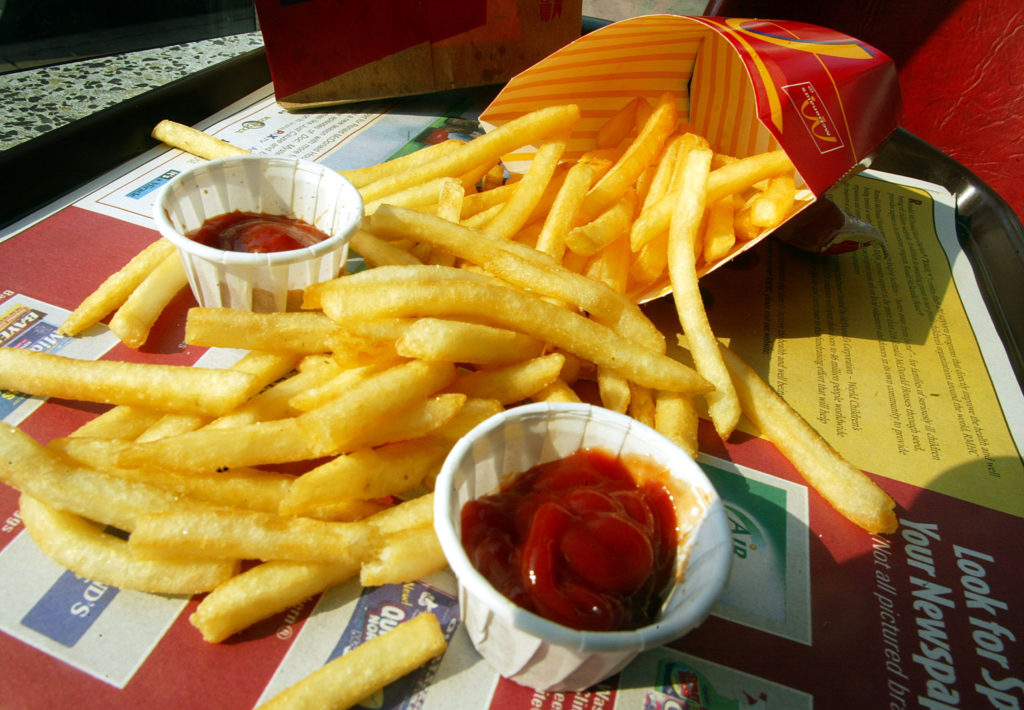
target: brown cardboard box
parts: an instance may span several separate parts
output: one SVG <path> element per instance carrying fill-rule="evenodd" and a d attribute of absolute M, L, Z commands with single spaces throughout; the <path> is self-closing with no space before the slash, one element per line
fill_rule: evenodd
<path fill-rule="evenodd" d="M 582 0 L 294 0 L 255 0 L 277 100 L 288 109 L 308 108 L 365 100 L 501 83 L 580 35 Z"/>

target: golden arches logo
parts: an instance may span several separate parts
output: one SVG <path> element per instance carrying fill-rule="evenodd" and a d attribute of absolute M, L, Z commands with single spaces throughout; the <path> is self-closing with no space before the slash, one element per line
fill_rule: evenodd
<path fill-rule="evenodd" d="M 784 37 L 761 30 L 754 30 L 745 25 L 751 21 L 743 18 L 727 18 L 724 23 L 735 32 L 795 51 L 840 58 L 862 60 L 871 59 L 874 55 L 861 43 L 851 38 L 847 41 L 827 42 L 816 42 L 788 37 Z"/>
<path fill-rule="evenodd" d="M 816 108 L 815 103 L 811 98 L 806 98 L 799 108 L 801 116 L 805 119 L 805 123 L 815 139 L 823 142 L 834 143 L 838 143 L 838 139 L 829 129 L 828 125 Z"/>

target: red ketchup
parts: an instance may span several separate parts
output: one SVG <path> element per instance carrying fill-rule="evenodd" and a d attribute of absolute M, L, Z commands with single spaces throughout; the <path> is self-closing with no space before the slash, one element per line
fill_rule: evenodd
<path fill-rule="evenodd" d="M 199 243 L 226 251 L 257 253 L 279 252 L 304 248 L 326 239 L 328 235 L 300 219 L 271 214 L 236 211 L 208 218 L 200 227 L 187 233 L 187 237 Z"/>
<path fill-rule="evenodd" d="M 578 630 L 608 631 L 634 629 L 652 623 L 672 582 L 678 537 L 675 509 L 670 491 L 653 475 L 638 481 L 624 462 L 602 449 L 583 449 L 566 458 L 537 466 L 513 478 L 500 491 L 466 503 L 461 512 L 462 542 L 473 565 L 497 589 L 516 604 L 550 620 Z"/>

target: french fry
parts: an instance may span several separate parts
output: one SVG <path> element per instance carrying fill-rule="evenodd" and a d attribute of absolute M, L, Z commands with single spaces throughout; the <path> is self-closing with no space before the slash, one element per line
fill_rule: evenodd
<path fill-rule="evenodd" d="M 677 119 L 675 96 L 669 92 L 661 96 L 658 103 L 636 138 L 630 145 L 622 156 L 600 180 L 591 188 L 579 209 L 578 220 L 582 222 L 589 222 L 616 202 L 654 160 L 675 127 Z"/>
<path fill-rule="evenodd" d="M 151 328 L 168 303 L 187 285 L 187 277 L 179 255 L 176 251 L 167 256 L 146 276 L 114 314 L 110 321 L 109 327 L 128 347 L 139 349 L 148 339 Z"/>
<path fill-rule="evenodd" d="M 621 198 L 605 211 L 589 222 L 572 228 L 565 238 L 565 245 L 574 252 L 582 256 L 592 256 L 624 234 L 628 233 L 634 214 L 636 199 L 635 191 L 630 187 Z"/>
<path fill-rule="evenodd" d="M 299 515 L 316 506 L 340 500 L 354 499 L 365 500 L 403 494 L 419 486 L 428 474 L 439 468 L 450 448 L 449 443 L 436 439 L 409 439 L 373 449 L 363 448 L 335 458 L 298 477 L 280 504 L 280 514 L 285 515 Z"/>
<path fill-rule="evenodd" d="M 127 479 L 69 461 L 57 451 L 46 448 L 17 428 L 0 423 L 0 481 L 23 493 L 57 508 L 124 531 L 132 531 L 141 512 L 204 509 L 210 507 L 206 503 L 179 495 L 142 481 Z"/>
<path fill-rule="evenodd" d="M 374 425 L 376 421 L 400 411 L 415 402 L 429 397 L 450 384 L 456 375 L 454 367 L 451 363 L 412 361 L 375 374 L 352 388 L 346 395 L 300 415 L 297 420 L 319 448 L 327 453 L 338 453 L 350 446 L 352 441 Z"/>
<path fill-rule="evenodd" d="M 461 149 L 465 143 L 455 139 L 451 139 L 426 146 L 410 153 L 373 165 L 361 168 L 340 170 L 339 173 L 358 188 L 364 186 L 388 176 L 398 174 L 413 167 L 435 160 L 439 157 L 453 153 Z"/>
<path fill-rule="evenodd" d="M 360 571 L 360 584 L 367 587 L 388 584 L 399 584 L 411 582 L 444 569 L 447 565 L 447 560 L 431 523 L 417 527 L 403 530 L 387 535 L 382 542 L 378 544 L 363 562 Z"/>
<path fill-rule="evenodd" d="M 364 642 L 349 652 L 336 658 L 301 681 L 291 686 L 260 706 L 260 710 L 296 710 L 300 708 L 327 707 L 337 710 L 349 708 L 381 688 L 398 679 L 443 653 L 448 645 L 436 617 L 429 613 L 421 613 L 391 630 Z"/>
<path fill-rule="evenodd" d="M 419 264 L 424 263 L 408 251 L 398 247 L 363 230 L 357 230 L 350 240 L 350 248 L 364 259 L 365 263 L 372 268 L 386 265 L 404 265 Z"/>
<path fill-rule="evenodd" d="M 467 433 L 474 427 L 488 418 L 503 411 L 504 407 L 498 400 L 488 399 L 468 398 L 465 403 L 460 409 L 449 421 L 433 430 L 430 435 L 452 442 L 456 441 Z"/>
<path fill-rule="evenodd" d="M 190 623 L 199 630 L 205 642 L 218 643 L 275 614 L 290 608 L 352 577 L 359 572 L 360 562 L 327 563 L 272 561 L 256 565 L 221 583 L 202 599 L 189 618 Z"/>
<path fill-rule="evenodd" d="M 795 189 L 794 178 L 790 173 L 772 178 L 765 189 L 755 197 L 750 206 L 752 223 L 766 229 L 775 227 L 785 220 L 792 210 L 795 202 Z"/>
<path fill-rule="evenodd" d="M 476 323 L 432 318 L 420 318 L 409 326 L 395 344 L 396 352 L 404 357 L 481 365 L 500 365 L 513 363 L 539 356 L 545 348 L 544 342 L 517 332 Z"/>
<path fill-rule="evenodd" d="M 49 353 L 6 347 L 0 349 L 0 388 L 37 396 L 53 397 L 110 404 L 121 404 L 160 410 L 210 415 L 220 415 L 239 405 L 253 394 L 254 376 L 244 372 L 196 367 L 97 360 L 87 361 Z"/>
<path fill-rule="evenodd" d="M 344 564 L 362 559 L 370 547 L 372 528 L 361 522 L 341 523 L 286 516 L 257 511 L 210 507 L 210 509 L 140 514 L 127 542 L 136 559 L 158 560 L 185 557 L 204 559 L 238 559 L 287 560 Z"/>
<path fill-rule="evenodd" d="M 100 414 L 82 425 L 69 435 L 73 437 L 101 438 L 118 439 L 116 438 L 133 439 L 139 435 L 163 417 L 165 413 L 158 410 L 124 405 L 117 405 Z"/>
<path fill-rule="evenodd" d="M 775 150 L 726 163 L 721 167 L 711 171 L 707 179 L 705 203 L 712 204 L 731 194 L 743 192 L 762 180 L 793 170 L 792 163 L 784 151 Z M 644 210 L 633 226 L 631 234 L 633 250 L 638 251 L 644 244 L 669 228 L 678 194 L 673 190 Z"/>
<path fill-rule="evenodd" d="M 450 388 L 476 399 L 494 399 L 506 406 L 529 398 L 552 383 L 559 376 L 566 358 L 560 353 L 552 353 L 518 363 L 497 368 L 483 369 L 459 375 Z"/>
<path fill-rule="evenodd" d="M 495 163 L 505 154 L 517 148 L 537 142 L 546 137 L 554 136 L 571 128 L 579 118 L 579 108 L 574 105 L 550 107 L 533 112 L 508 122 L 488 133 L 474 139 L 452 154 L 440 156 L 424 164 L 415 166 L 396 174 L 383 177 L 361 188 L 364 202 L 372 202 L 410 186 L 423 183 L 437 177 L 462 175 L 478 165 Z"/>
<path fill-rule="evenodd" d="M 521 244 L 491 237 L 458 225 L 454 225 L 427 215 L 397 208 L 384 207 L 371 218 L 371 230 L 385 235 L 415 235 L 416 239 L 447 249 L 461 258 L 476 264 L 507 282 L 577 306 L 591 314 L 593 318 L 607 325 L 622 335 L 653 349 L 664 352 L 664 337 L 643 314 L 637 306 L 605 285 L 558 265 L 547 255 Z M 326 290 L 351 279 L 339 279 L 324 285 Z"/>
<path fill-rule="evenodd" d="M 719 353 L 717 343 L 707 319 L 698 284 L 694 243 L 700 227 L 705 205 L 706 185 L 710 168 L 711 152 L 704 142 L 695 140 L 692 145 L 681 150 L 680 160 L 683 167 L 677 208 L 672 217 L 669 235 L 668 265 L 678 317 L 689 342 L 697 370 L 715 386 L 706 396 L 710 416 L 718 433 L 724 440 L 730 436 L 740 417 L 740 407 L 731 379 Z"/>
<path fill-rule="evenodd" d="M 162 120 L 153 128 L 152 137 L 170 146 L 205 159 L 213 159 L 247 154 L 250 152 L 233 145 L 204 132 L 183 124 L 168 120 Z"/>
<path fill-rule="evenodd" d="M 153 466 L 184 473 L 210 473 L 221 470 L 309 460 L 334 453 L 310 438 L 295 418 L 214 428 L 206 427 L 177 435 L 140 443 L 134 442 L 119 454 L 117 464 L 126 468 Z"/>
<path fill-rule="evenodd" d="M 445 392 L 427 398 L 391 415 L 377 421 L 374 426 L 349 440 L 346 448 L 351 451 L 382 446 L 394 442 L 423 437 L 436 434 L 439 429 L 449 424 L 461 411 L 468 399 L 463 393 Z"/>
<path fill-rule="evenodd" d="M 654 428 L 669 439 L 677 444 L 692 457 L 696 457 L 698 453 L 698 435 L 699 417 L 697 407 L 693 397 L 673 392 L 660 391 L 655 394 Z"/>
<path fill-rule="evenodd" d="M 631 396 L 631 389 L 628 381 L 624 376 L 613 370 L 603 367 L 598 369 L 597 381 L 601 403 L 607 409 L 623 414 L 627 412 Z"/>
<path fill-rule="evenodd" d="M 630 397 L 628 411 L 630 417 L 650 427 L 655 428 L 655 392 L 650 388 L 637 385 L 634 383 L 630 383 Z"/>
<path fill-rule="evenodd" d="M 725 256 L 732 248 L 736 242 L 736 236 L 734 226 L 735 207 L 733 201 L 727 197 L 709 205 L 703 240 L 703 260 L 707 263 L 712 263 Z"/>
<path fill-rule="evenodd" d="M 594 321 L 519 290 L 506 287 L 467 281 L 341 286 L 324 295 L 324 311 L 338 322 L 354 320 L 412 316 L 465 317 L 487 320 L 494 325 L 518 330 L 599 365 L 618 371 L 629 379 L 655 388 L 700 393 L 708 391 L 710 384 L 692 369 L 656 351 L 642 347 Z"/>
<path fill-rule="evenodd" d="M 194 307 L 189 310 L 185 332 L 185 341 L 190 344 L 211 347 L 230 347 L 254 350 L 308 354 L 328 352 L 329 337 L 338 329 L 338 325 L 318 312 L 274 312 L 260 313 L 227 308 Z"/>
<path fill-rule="evenodd" d="M 569 170 L 557 193 L 545 218 L 535 244 L 537 250 L 550 256 L 557 262 L 561 261 L 565 246 L 565 238 L 574 224 L 580 206 L 590 186 L 595 178 L 595 171 L 592 165 L 582 161 L 574 164 Z"/>
<path fill-rule="evenodd" d="M 510 238 L 525 225 L 551 180 L 558 162 L 565 148 L 566 140 L 563 136 L 558 138 L 546 140 L 540 147 L 523 179 L 516 184 L 516 188 L 512 195 L 495 217 L 486 226 L 485 231 L 497 237 Z"/>
<path fill-rule="evenodd" d="M 606 148 L 617 147 L 627 138 L 637 123 L 638 107 L 641 102 L 646 103 L 643 98 L 637 97 L 632 99 L 610 116 L 601 126 L 598 130 L 595 139 L 595 143 L 598 148 Z"/>
<path fill-rule="evenodd" d="M 537 402 L 578 402 L 582 401 L 580 397 L 564 379 L 558 377 L 545 387 L 530 395 L 531 400 Z"/>
<path fill-rule="evenodd" d="M 99 526 L 74 514 L 60 510 L 22 493 L 18 504 L 22 521 L 33 540 L 47 556 L 82 578 L 118 587 L 159 594 L 193 594 L 210 591 L 239 573 L 238 560 L 194 560 L 185 558 L 154 561 L 141 561 L 134 558 L 123 539 L 103 531 Z"/>
<path fill-rule="evenodd" d="M 159 239 L 151 243 L 135 256 L 123 267 L 106 278 L 102 284 L 85 298 L 60 325 L 57 331 L 61 334 L 72 336 L 77 335 L 98 322 L 121 306 L 150 273 L 169 256 L 176 253 L 176 248 L 169 240 Z"/>
<path fill-rule="evenodd" d="M 898 526 L 894 501 L 862 471 L 851 464 L 822 439 L 820 435 L 739 357 L 723 345 L 720 351 L 735 383 L 745 416 L 787 457 L 806 480 L 842 515 L 868 532 L 881 534 L 894 532 Z"/>

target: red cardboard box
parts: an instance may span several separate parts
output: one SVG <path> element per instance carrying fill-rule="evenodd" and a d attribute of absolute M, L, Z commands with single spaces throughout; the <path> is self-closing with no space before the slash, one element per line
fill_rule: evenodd
<path fill-rule="evenodd" d="M 285 108 L 306 108 L 467 87 L 501 83 L 581 34 L 582 0 L 381 0 L 374 2 L 347 2 L 343 0 L 255 0 L 276 97 Z"/>

